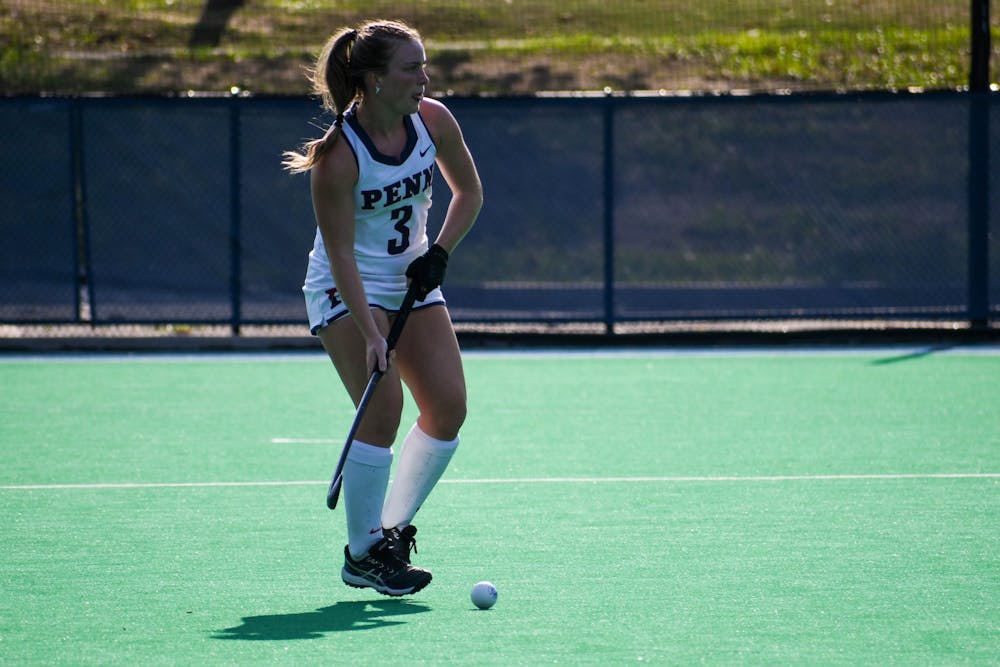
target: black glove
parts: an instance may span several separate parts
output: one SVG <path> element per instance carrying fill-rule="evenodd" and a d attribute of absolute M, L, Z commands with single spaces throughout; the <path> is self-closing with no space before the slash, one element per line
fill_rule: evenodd
<path fill-rule="evenodd" d="M 417 300 L 423 301 L 430 292 L 442 284 L 445 276 L 449 254 L 440 246 L 434 243 L 427 252 L 410 263 L 404 275 L 409 278 L 417 285 Z"/>

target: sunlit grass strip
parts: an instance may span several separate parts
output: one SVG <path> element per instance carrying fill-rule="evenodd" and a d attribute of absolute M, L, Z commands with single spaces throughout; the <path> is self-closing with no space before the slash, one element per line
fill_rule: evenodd
<path fill-rule="evenodd" d="M 683 63 L 716 78 L 751 82 L 777 79 L 790 81 L 823 83 L 850 88 L 887 88 L 913 86 L 932 88 L 952 88 L 964 85 L 968 64 L 968 29 L 952 27 L 944 30 L 931 31 L 896 28 L 861 31 L 828 30 L 783 32 L 765 30 L 706 32 L 688 36 L 670 35 L 654 37 L 618 36 L 609 37 L 591 34 L 561 35 L 520 39 L 502 39 L 474 42 L 427 42 L 430 52 L 467 51 L 481 57 L 491 55 L 506 57 L 547 55 L 571 58 L 603 54 L 655 58 Z"/>

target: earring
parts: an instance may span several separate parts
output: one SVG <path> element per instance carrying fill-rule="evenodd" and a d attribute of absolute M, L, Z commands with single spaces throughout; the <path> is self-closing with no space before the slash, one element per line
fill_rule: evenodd
<path fill-rule="evenodd" d="M 380 94 L 381 88 L 381 87 L 377 82 L 375 88 L 375 93 L 376 95 Z"/>

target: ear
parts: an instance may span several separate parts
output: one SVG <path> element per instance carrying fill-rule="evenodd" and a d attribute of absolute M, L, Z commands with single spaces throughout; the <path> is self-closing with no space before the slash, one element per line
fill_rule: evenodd
<path fill-rule="evenodd" d="M 374 95 L 377 90 L 381 88 L 380 77 L 373 72 L 366 72 L 363 76 L 363 80 L 365 92 L 370 92 Z"/>

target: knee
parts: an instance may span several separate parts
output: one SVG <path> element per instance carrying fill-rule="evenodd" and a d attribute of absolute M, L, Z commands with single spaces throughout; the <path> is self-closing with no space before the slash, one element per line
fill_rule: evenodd
<path fill-rule="evenodd" d="M 463 425 L 467 415 L 467 404 L 464 396 L 453 402 L 449 409 L 449 418 L 456 434 Z"/>
<path fill-rule="evenodd" d="M 373 419 L 373 423 L 366 430 L 375 438 L 378 443 L 389 447 L 396 439 L 401 421 L 399 413 L 393 412 L 372 415 Z"/>
<path fill-rule="evenodd" d="M 402 397 L 397 400 L 379 400 L 373 399 L 369 404 L 358 430 L 358 438 L 365 442 L 385 446 L 389 446 L 395 441 L 401 421 L 402 405 Z"/>
<path fill-rule="evenodd" d="M 356 435 L 357 439 L 374 445 L 390 447 L 396 438 L 400 421 L 398 416 L 394 419 L 369 413 L 365 415 L 364 420 Z"/>
<path fill-rule="evenodd" d="M 441 397 L 436 403 L 433 410 L 427 411 L 421 414 L 420 421 L 421 429 L 430 436 L 443 440 L 452 440 L 457 437 L 467 415 L 467 402 L 463 393 L 448 397 Z"/>

